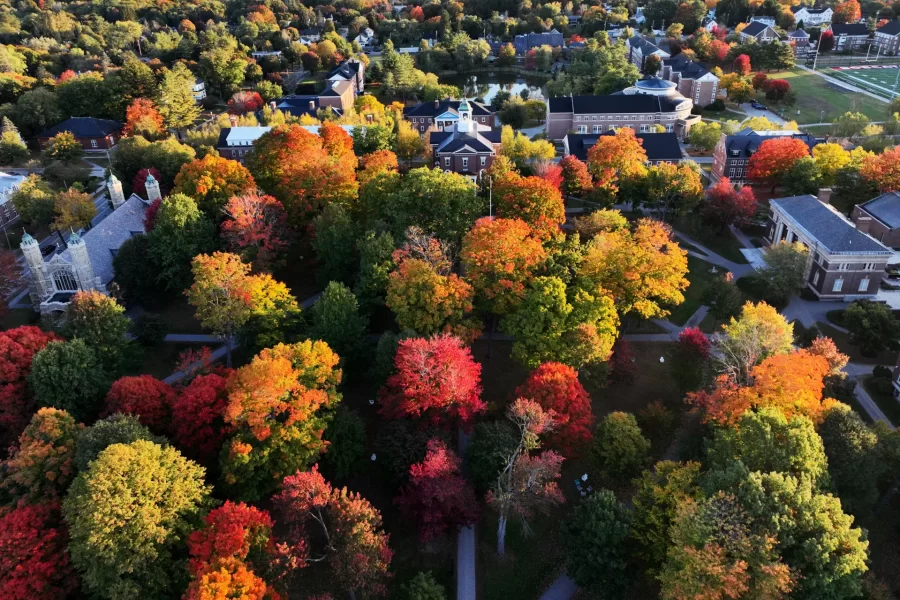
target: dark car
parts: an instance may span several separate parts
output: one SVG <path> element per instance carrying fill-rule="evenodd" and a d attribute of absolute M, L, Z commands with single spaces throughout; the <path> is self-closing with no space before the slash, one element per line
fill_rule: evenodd
<path fill-rule="evenodd" d="M 41 250 L 42 255 L 46 257 L 52 255 L 56 252 L 58 248 L 58 244 L 55 243 L 50 245 L 42 247 Z"/>
<path fill-rule="evenodd" d="M 767 106 L 762 104 L 757 101 L 753 101 L 752 100 L 751 105 L 754 109 L 761 110 L 768 110 Z"/>

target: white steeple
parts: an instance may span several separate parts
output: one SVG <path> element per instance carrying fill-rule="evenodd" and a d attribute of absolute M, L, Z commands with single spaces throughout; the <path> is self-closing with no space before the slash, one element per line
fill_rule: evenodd
<path fill-rule="evenodd" d="M 23 253 L 28 268 L 30 272 L 31 282 L 29 288 L 29 292 L 35 310 L 39 310 L 40 304 L 52 291 L 52 285 L 49 278 L 39 244 L 31 235 L 25 232 L 21 240 L 20 247 Z"/>
<path fill-rule="evenodd" d="M 145 182 L 145 186 L 149 202 L 152 202 L 157 199 L 161 199 L 161 194 L 160 187 L 158 182 L 152 174 L 148 174 Z"/>
<path fill-rule="evenodd" d="M 111 174 L 109 179 L 107 182 L 107 187 L 114 210 L 123 204 L 124 204 L 125 200 L 122 183 L 114 174 Z"/>
<path fill-rule="evenodd" d="M 457 125 L 457 131 L 461 133 L 469 133 L 475 130 L 474 123 L 472 120 L 472 112 L 467 99 L 463 98 L 459 106 L 458 111 L 460 116 Z"/>
<path fill-rule="evenodd" d="M 95 280 L 93 269 L 87 248 L 80 236 L 76 233 L 72 233 L 67 243 L 71 256 L 71 262 L 75 276 L 81 290 L 90 290 L 98 288 L 98 284 Z"/>

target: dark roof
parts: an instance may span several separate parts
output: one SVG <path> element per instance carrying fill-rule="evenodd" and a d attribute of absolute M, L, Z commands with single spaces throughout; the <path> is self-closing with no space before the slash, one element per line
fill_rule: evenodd
<path fill-rule="evenodd" d="M 467 146 L 471 148 L 476 152 L 483 153 L 494 152 L 494 144 L 499 144 L 501 140 L 501 132 L 496 130 L 482 131 L 467 133 L 460 133 L 451 131 L 437 132 L 430 133 L 430 144 L 435 147 L 435 152 L 442 153 L 450 153 L 455 152 Z"/>
<path fill-rule="evenodd" d="M 329 75 L 330 78 L 336 75 L 341 75 L 350 78 L 355 76 L 359 72 L 360 64 L 357 60 L 347 60 L 332 71 Z"/>
<path fill-rule="evenodd" d="M 655 44 L 638 35 L 633 35 L 629 40 L 629 44 L 633 47 L 641 48 L 642 54 L 646 55 L 661 50 L 661 48 Z"/>
<path fill-rule="evenodd" d="M 123 123 L 118 121 L 94 118 L 90 117 L 71 117 L 39 134 L 38 138 L 52 137 L 59 133 L 66 131 L 70 132 L 77 138 L 95 138 L 104 137 L 123 128 Z"/>
<path fill-rule="evenodd" d="M 892 251 L 859 230 L 830 207 L 811 195 L 772 199 L 770 205 L 776 207 L 789 216 L 815 240 L 831 253 L 844 254 L 892 254 Z"/>
<path fill-rule="evenodd" d="M 626 95 L 622 93 L 604 96 L 562 96 L 549 99 L 549 109 L 551 113 L 597 114 L 604 113 L 624 113 L 629 114 L 642 113 L 675 112 L 677 105 L 666 97 L 643 94 Z"/>
<path fill-rule="evenodd" d="M 896 192 L 889 192 L 877 197 L 860 205 L 861 210 L 862 209 L 891 229 L 900 228 L 900 195 Z"/>
<path fill-rule="evenodd" d="M 435 117 L 443 113 L 448 111 L 454 114 L 458 114 L 458 110 L 461 100 L 448 98 L 437 102 L 437 106 L 432 102 L 424 102 L 404 109 L 404 117 Z M 472 111 L 472 116 L 487 116 L 491 114 L 491 110 L 484 104 L 470 100 L 467 101 Z"/>
<path fill-rule="evenodd" d="M 831 28 L 834 35 L 865 36 L 869 36 L 868 26 L 864 23 L 855 23 L 851 24 L 833 24 Z"/>
<path fill-rule="evenodd" d="M 641 141 L 649 161 L 656 161 L 679 162 L 683 157 L 676 133 L 639 133 L 635 135 Z M 599 134 L 567 134 L 569 153 L 582 161 L 587 161 L 588 150 L 595 145 L 598 139 Z M 599 135 L 615 135 L 612 130 Z"/>
<path fill-rule="evenodd" d="M 876 30 L 877 32 L 894 36 L 900 35 L 900 21 L 895 20 L 887 23 L 881 27 Z"/>
<path fill-rule="evenodd" d="M 743 29 L 740 33 L 755 37 L 762 33 L 767 29 L 771 29 L 771 27 L 765 23 L 754 21 L 749 23 L 747 27 Z"/>
<path fill-rule="evenodd" d="M 802 29 L 799 29 L 788 33 L 788 37 L 791 38 L 807 39 L 811 36 L 807 32 Z"/>
<path fill-rule="evenodd" d="M 710 72 L 705 66 L 689 59 L 680 54 L 672 58 L 663 60 L 663 64 L 671 67 L 672 71 L 680 73 L 685 79 L 697 79 L 705 75 Z"/>
<path fill-rule="evenodd" d="M 216 147 L 217 148 L 223 148 L 227 147 L 227 137 L 231 131 L 231 127 L 227 128 L 221 128 L 220 133 Z"/>
<path fill-rule="evenodd" d="M 748 128 L 743 130 L 736 134 L 726 137 L 725 146 L 727 154 L 726 158 L 749 158 L 759 147 L 763 142 L 769 139 L 774 139 L 788 136 L 780 135 L 762 135 Z M 790 136 L 804 141 L 811 150 L 817 143 L 813 135 L 797 133 Z M 733 154 L 734 150 L 738 152 L 738 155 Z"/>
<path fill-rule="evenodd" d="M 805 8 L 809 14 L 820 14 L 825 12 L 829 8 L 815 8 L 807 6 L 793 6 L 789 9 L 794 13 L 796 13 Z"/>
<path fill-rule="evenodd" d="M 301 116 L 305 114 L 315 117 L 319 108 L 325 108 L 321 104 L 318 96 L 308 95 L 289 95 L 276 100 L 276 108 L 295 117 Z M 342 109 L 331 107 L 335 114 L 342 115 L 343 113 Z M 310 108 L 310 102 L 313 102 L 313 108 Z"/>

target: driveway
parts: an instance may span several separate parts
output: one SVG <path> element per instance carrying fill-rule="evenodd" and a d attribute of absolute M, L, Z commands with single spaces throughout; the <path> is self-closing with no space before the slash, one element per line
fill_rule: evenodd
<path fill-rule="evenodd" d="M 783 126 L 786 121 L 777 114 L 769 110 L 761 110 L 753 108 L 749 103 L 739 105 L 740 109 L 746 112 L 748 118 L 751 117 L 764 117 L 771 121 Z"/>

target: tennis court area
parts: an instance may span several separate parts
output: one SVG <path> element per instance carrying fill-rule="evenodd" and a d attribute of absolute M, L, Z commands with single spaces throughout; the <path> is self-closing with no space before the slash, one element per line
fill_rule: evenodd
<path fill-rule="evenodd" d="M 898 85 L 898 75 L 900 75 L 900 67 L 893 65 L 886 66 L 866 65 L 835 67 L 824 70 L 830 76 L 852 84 L 887 99 L 900 95 L 900 85 Z"/>

